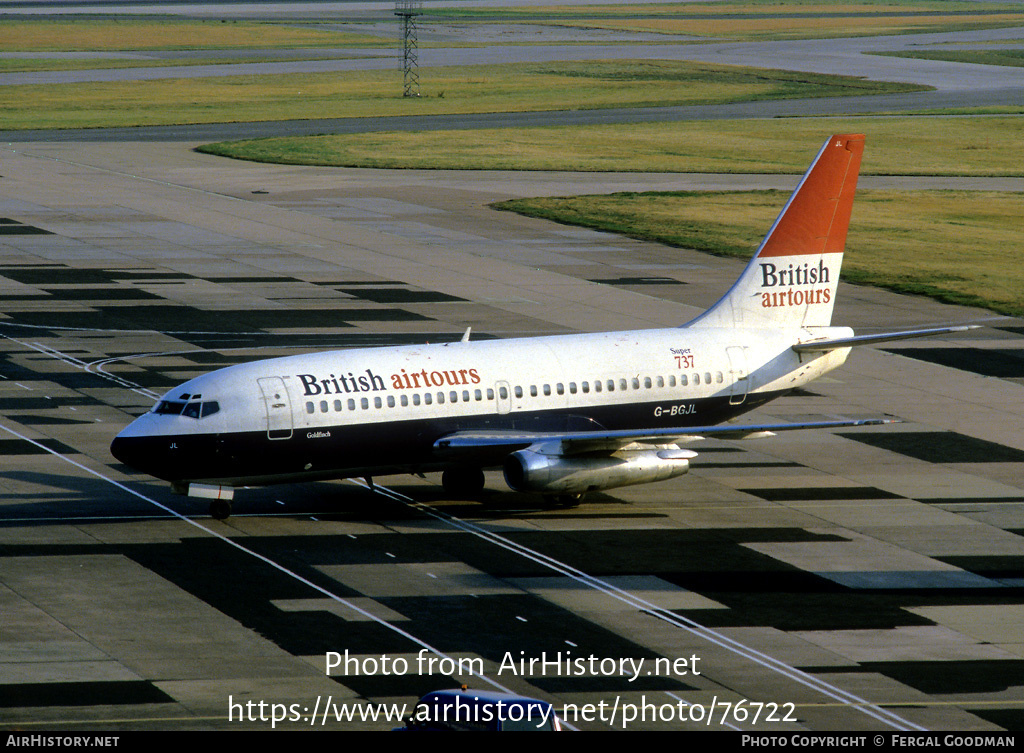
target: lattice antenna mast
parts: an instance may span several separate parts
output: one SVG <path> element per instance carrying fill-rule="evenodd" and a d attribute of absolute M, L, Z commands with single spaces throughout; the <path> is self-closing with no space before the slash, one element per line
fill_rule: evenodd
<path fill-rule="evenodd" d="M 420 92 L 418 69 L 418 54 L 416 20 L 423 12 L 423 0 L 396 0 L 394 13 L 402 19 L 403 52 L 403 97 L 420 97 Z"/>

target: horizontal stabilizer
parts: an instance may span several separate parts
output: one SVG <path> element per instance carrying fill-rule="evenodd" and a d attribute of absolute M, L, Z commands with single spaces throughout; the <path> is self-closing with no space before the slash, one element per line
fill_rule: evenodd
<path fill-rule="evenodd" d="M 962 332 L 974 329 L 980 328 L 980 325 L 962 325 L 956 326 L 864 335 L 830 339 L 824 339 L 798 343 L 792 346 L 793 350 L 799 353 L 804 352 L 825 352 L 841 348 L 905 339 Z"/>

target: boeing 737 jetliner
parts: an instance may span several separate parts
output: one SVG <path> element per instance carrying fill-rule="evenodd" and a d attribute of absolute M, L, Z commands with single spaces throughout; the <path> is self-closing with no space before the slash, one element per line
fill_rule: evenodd
<path fill-rule="evenodd" d="M 849 221 L 864 144 L 863 135 L 835 135 L 826 142 L 738 281 L 710 310 L 679 328 L 473 342 L 332 351 L 238 364 L 191 380 L 165 394 L 151 411 L 135 420 L 112 441 L 111 453 L 125 464 L 167 481 L 194 496 L 212 498 L 211 514 L 226 518 L 235 486 L 439 471 L 446 490 L 471 495 L 484 487 L 483 467 L 501 467 L 511 489 L 541 494 L 553 504 L 572 505 L 588 492 L 672 478 L 686 473 L 695 452 L 680 446 L 705 436 L 747 438 L 781 430 L 883 423 L 884 419 L 784 425 L 719 425 L 840 367 L 855 344 L 963 330 L 955 327 L 854 337 L 852 330 L 830 326 Z"/>

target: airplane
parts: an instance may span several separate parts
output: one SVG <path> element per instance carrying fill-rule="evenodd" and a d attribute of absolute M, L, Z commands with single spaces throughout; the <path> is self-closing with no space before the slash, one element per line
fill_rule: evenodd
<path fill-rule="evenodd" d="M 372 489 L 374 476 L 441 471 L 444 489 L 468 497 L 484 489 L 484 468 L 501 467 L 509 488 L 541 495 L 550 506 L 574 506 L 588 493 L 685 475 L 696 453 L 682 446 L 705 437 L 736 439 L 769 436 L 777 431 L 890 423 L 888 418 L 781 424 L 722 424 L 839 368 L 855 345 L 973 329 L 970 325 L 855 336 L 851 328 L 830 326 L 865 137 L 857 133 L 829 137 L 738 280 L 715 305 L 691 321 L 675 328 L 470 342 L 468 330 L 460 342 L 309 353 L 230 366 L 186 382 L 162 395 L 152 410 L 133 421 L 112 441 L 111 454 L 128 466 L 171 483 L 175 491 L 210 500 L 210 513 L 221 520 L 230 514 L 234 487 L 277 483 L 362 477 Z"/>

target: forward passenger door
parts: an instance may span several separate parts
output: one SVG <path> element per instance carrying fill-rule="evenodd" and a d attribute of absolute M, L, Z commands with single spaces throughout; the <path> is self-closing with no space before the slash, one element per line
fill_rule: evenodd
<path fill-rule="evenodd" d="M 257 379 L 265 405 L 267 420 L 267 437 L 272 440 L 289 439 L 293 432 L 293 421 L 288 394 L 283 378 L 279 377 L 266 377 Z"/>

